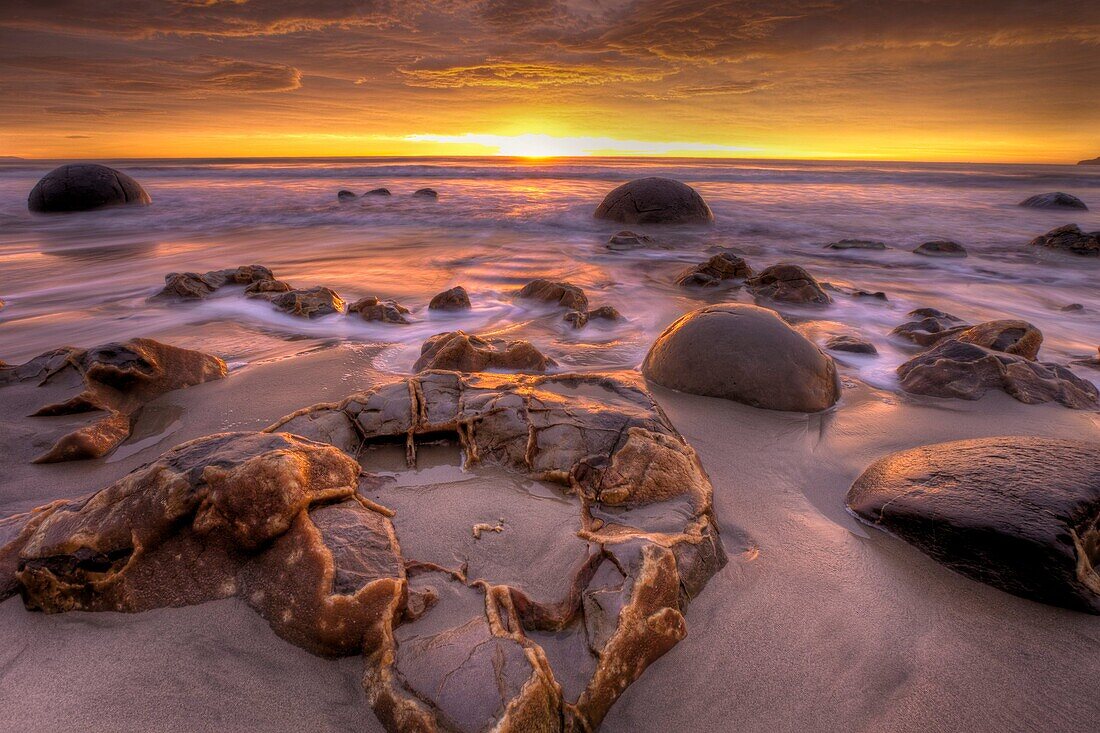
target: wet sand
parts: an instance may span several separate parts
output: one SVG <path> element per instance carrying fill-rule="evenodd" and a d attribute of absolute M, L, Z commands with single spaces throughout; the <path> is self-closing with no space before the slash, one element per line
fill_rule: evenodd
<path fill-rule="evenodd" d="M 1093 439 L 1100 433 L 1100 415 L 1049 405 L 1023 405 L 1002 394 L 968 402 L 901 397 L 854 381 L 849 376 L 840 404 L 825 414 L 807 416 L 765 411 L 651 387 L 656 399 L 698 453 L 714 484 L 714 502 L 720 526 L 746 530 L 756 548 L 715 576 L 687 611 L 688 636 L 630 687 L 603 722 L 606 731 L 717 730 L 1085 730 L 1100 717 L 1094 686 L 1100 667 L 1100 619 L 1027 601 L 953 574 L 893 537 L 862 527 L 844 511 L 844 493 L 865 465 L 893 450 L 958 438 L 1016 434 Z M 381 730 L 359 686 L 361 659 L 322 660 L 277 638 L 262 620 L 235 599 L 134 615 L 77 613 L 52 616 L 25 612 L 16 597 L 0 605 L 0 719 L 25 729 L 106 731 L 191 729 L 306 730 Z M 182 441 L 222 430 L 257 429 L 306 404 L 334 400 L 379 381 L 375 347 L 343 345 L 243 367 L 224 380 L 170 393 L 149 404 L 133 436 L 112 459 L 31 467 L 27 449 L 16 439 L 0 444 L 0 464 L 10 470 L 0 489 L 0 514 L 99 488 Z M 0 419 L 8 432 L 28 423 L 4 403 Z"/>

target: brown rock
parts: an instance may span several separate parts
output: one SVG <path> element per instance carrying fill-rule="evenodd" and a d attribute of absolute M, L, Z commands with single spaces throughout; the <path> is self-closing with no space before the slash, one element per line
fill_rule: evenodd
<path fill-rule="evenodd" d="M 606 245 L 608 249 L 615 251 L 622 251 L 642 248 L 647 247 L 652 245 L 654 241 L 651 237 L 627 230 L 623 230 L 611 236 Z"/>
<path fill-rule="evenodd" d="M 279 280 L 272 279 L 256 281 L 245 288 L 245 296 L 252 298 L 263 298 L 268 299 L 272 298 L 275 294 L 289 292 L 294 289 L 289 283 Z"/>
<path fill-rule="evenodd" d="M 1100 232 L 1085 233 L 1075 224 L 1070 224 L 1052 230 L 1034 239 L 1029 243 L 1033 246 L 1039 246 L 1066 251 L 1079 255 L 1088 256 L 1100 256 Z"/>
<path fill-rule="evenodd" d="M 414 365 L 414 371 L 442 369 L 466 372 L 478 372 L 493 369 L 499 370 L 543 372 L 557 363 L 542 354 L 529 342 L 522 340 L 508 341 L 492 338 L 486 339 L 459 331 L 436 334 L 423 344 L 420 357 Z"/>
<path fill-rule="evenodd" d="M 189 300 L 204 299 L 220 288 L 230 284 L 253 284 L 274 280 L 274 275 L 270 269 L 261 265 L 245 265 L 234 268 L 210 271 L 202 274 L 192 272 L 170 273 L 165 276 L 165 287 L 152 298 L 155 299 L 180 299 Z"/>
<path fill-rule="evenodd" d="M 705 307 L 688 314 L 671 325 L 659 336 L 644 360 L 642 370 L 647 378 L 660 385 L 688 393 L 723 398 L 766 409 L 806 412 L 825 410 L 839 400 L 840 388 L 836 368 L 832 358 L 784 322 L 774 311 L 749 305 L 727 304 Z"/>
<path fill-rule="evenodd" d="M 428 307 L 432 310 L 463 310 L 471 308 L 471 302 L 468 294 L 466 290 L 463 286 L 459 285 L 435 295 L 431 300 Z"/>
<path fill-rule="evenodd" d="M 345 303 L 336 292 L 326 287 L 319 286 L 307 289 L 292 290 L 275 296 L 271 299 L 272 304 L 277 308 L 292 315 L 310 318 L 316 318 L 335 313 L 343 312 Z"/>
<path fill-rule="evenodd" d="M 631 180 L 610 192 L 596 210 L 594 217 L 626 224 L 704 224 L 713 222 L 714 218 L 712 211 L 699 194 L 688 185 L 671 179 L 654 177 Z"/>
<path fill-rule="evenodd" d="M 847 335 L 838 335 L 830 338 L 826 343 L 826 348 L 836 351 L 874 355 L 878 353 L 876 347 L 870 342 L 860 338 Z"/>
<path fill-rule="evenodd" d="M 367 296 L 355 302 L 348 307 L 348 314 L 358 313 L 364 321 L 379 321 L 397 324 L 406 324 L 410 321 L 406 318 L 410 311 L 393 300 L 380 301 L 376 296 Z"/>
<path fill-rule="evenodd" d="M 710 287 L 719 285 L 723 280 L 732 279 L 745 279 L 753 276 L 752 270 L 743 258 L 728 252 L 724 252 L 711 257 L 708 261 L 682 271 L 677 277 L 676 283 L 681 286 L 689 287 L 696 286 Z"/>
<path fill-rule="evenodd" d="M 916 254 L 935 257 L 943 257 L 964 258 L 968 256 L 966 249 L 962 245 L 952 241 L 946 240 L 937 240 L 923 243 L 913 250 Z"/>
<path fill-rule="evenodd" d="M 516 293 L 516 297 L 538 300 L 554 303 L 573 310 L 588 311 L 588 300 L 583 290 L 579 287 L 567 282 L 555 282 L 544 279 L 537 279 L 528 283 Z"/>
<path fill-rule="evenodd" d="M 563 320 L 569 323 L 576 329 L 582 328 L 594 319 L 612 321 L 616 321 L 622 318 L 621 314 L 612 306 L 602 306 L 590 311 L 572 311 L 564 315 Z"/>
<path fill-rule="evenodd" d="M 789 303 L 820 305 L 830 304 L 831 299 L 814 277 L 803 268 L 792 264 L 782 263 L 769 267 L 747 281 L 747 287 L 757 298 Z"/>
<path fill-rule="evenodd" d="M 1020 320 L 998 320 L 979 324 L 953 335 L 952 338 L 962 342 L 976 344 L 993 350 L 1022 356 L 1027 359 L 1035 360 L 1043 340 L 1042 333 L 1030 323 Z"/>
<path fill-rule="evenodd" d="M 916 319 L 900 325 L 891 331 L 891 336 L 922 346 L 931 346 L 944 339 L 966 330 L 971 327 L 960 319 L 948 313 L 932 308 L 920 308 L 909 312 L 907 316 Z"/>

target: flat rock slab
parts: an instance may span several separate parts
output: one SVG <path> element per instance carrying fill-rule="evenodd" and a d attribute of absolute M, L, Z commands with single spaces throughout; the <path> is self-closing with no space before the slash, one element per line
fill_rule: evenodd
<path fill-rule="evenodd" d="M 895 453 L 872 464 L 853 484 L 846 499 L 850 510 L 862 520 L 902 538 L 936 560 L 965 575 L 1028 599 L 1100 614 L 1100 444 L 1030 437 L 998 437 L 937 444 Z"/>

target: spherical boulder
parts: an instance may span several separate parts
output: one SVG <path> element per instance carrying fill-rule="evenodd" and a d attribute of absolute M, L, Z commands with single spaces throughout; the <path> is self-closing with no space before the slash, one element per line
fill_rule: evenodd
<path fill-rule="evenodd" d="M 627 224 L 705 224 L 713 222 L 715 216 L 702 197 L 691 187 L 679 181 L 657 177 L 648 177 L 628 182 L 611 191 L 595 211 L 595 218 Z"/>
<path fill-rule="evenodd" d="M 1048 209 L 1053 208 L 1088 210 L 1087 206 L 1082 200 L 1075 196 L 1062 192 L 1052 192 L 1032 196 L 1019 203 L 1020 207 Z"/>
<path fill-rule="evenodd" d="M 722 304 L 705 307 L 687 314 L 671 325 L 659 336 L 644 360 L 642 370 L 646 377 L 659 385 L 687 393 L 723 398 L 761 408 L 797 412 L 816 412 L 832 406 L 840 397 L 840 386 L 834 360 L 792 328 L 772 310 L 745 304 Z"/>
<path fill-rule="evenodd" d="M 40 179 L 28 195 L 28 209 L 35 212 L 66 212 L 83 211 L 121 205 L 147 205 L 151 203 L 151 198 L 138 182 L 126 174 L 100 164 L 67 164 L 54 169 Z"/>

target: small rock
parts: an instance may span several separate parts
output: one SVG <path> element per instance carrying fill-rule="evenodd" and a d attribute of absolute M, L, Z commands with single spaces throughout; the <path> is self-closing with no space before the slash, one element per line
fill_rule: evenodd
<path fill-rule="evenodd" d="M 1062 307 L 1060 310 L 1064 312 L 1078 312 L 1084 310 L 1084 305 L 1079 303 L 1073 303 Z"/>
<path fill-rule="evenodd" d="M 339 201 L 347 201 L 352 200 L 357 198 L 357 196 L 354 192 L 347 190 L 341 190 L 337 193 L 337 197 Z"/>
<path fill-rule="evenodd" d="M 275 294 L 288 292 L 294 289 L 288 282 L 274 279 L 257 281 L 246 287 L 244 292 L 247 297 L 254 298 L 265 298 L 269 299 Z"/>
<path fill-rule="evenodd" d="M 786 263 L 781 263 L 769 267 L 747 281 L 747 287 L 756 297 L 787 303 L 822 305 L 831 303 L 831 299 L 814 277 L 802 267 Z"/>
<path fill-rule="evenodd" d="M 368 191 L 363 194 L 365 196 L 391 196 L 391 192 L 387 188 L 382 187 L 374 189 Z"/>
<path fill-rule="evenodd" d="M 1100 256 L 1100 232 L 1085 233 L 1075 224 L 1070 224 L 1052 230 L 1032 240 L 1030 245 L 1062 250 L 1085 256 Z"/>
<path fill-rule="evenodd" d="M 494 338 L 483 338 L 460 331 L 435 334 L 423 344 L 420 357 L 414 365 L 414 372 L 438 369 L 466 372 L 480 372 L 492 369 L 531 372 L 544 372 L 557 363 L 545 356 L 529 342 L 524 340 L 507 341 Z"/>
<path fill-rule="evenodd" d="M 916 319 L 900 325 L 891 331 L 891 336 L 922 346 L 932 346 L 943 339 L 970 328 L 970 324 L 966 324 L 960 319 L 952 315 L 934 308 L 918 308 L 908 313 L 909 317 Z"/>
<path fill-rule="evenodd" d="M 838 335 L 830 338 L 826 343 L 826 348 L 836 351 L 864 354 L 877 354 L 877 348 L 870 342 L 860 338 L 846 335 Z"/>
<path fill-rule="evenodd" d="M 1046 209 L 1057 208 L 1065 209 L 1088 210 L 1088 208 L 1083 201 L 1075 196 L 1061 192 L 1053 192 L 1042 194 L 1034 195 L 1020 202 L 1019 206 L 1025 207 Z"/>
<path fill-rule="evenodd" d="M 463 310 L 472 308 L 471 303 L 468 293 L 463 286 L 459 285 L 435 295 L 431 300 L 428 306 L 430 310 Z"/>
<path fill-rule="evenodd" d="M 354 302 L 348 308 L 348 314 L 358 313 L 364 321 L 378 321 L 397 324 L 406 324 L 410 321 L 406 316 L 410 313 L 409 309 L 392 300 L 383 301 L 374 296 L 368 296 Z"/>
<path fill-rule="evenodd" d="M 567 282 L 556 282 L 543 279 L 537 279 L 528 283 L 516 293 L 516 297 L 551 302 L 573 310 L 588 311 L 588 300 L 583 290 L 579 287 Z"/>
<path fill-rule="evenodd" d="M 627 230 L 623 230 L 611 236 L 606 245 L 609 250 L 622 251 L 647 247 L 652 245 L 654 240 L 650 237 L 646 235 L 637 233 Z"/>
<path fill-rule="evenodd" d="M 569 323 L 576 329 L 583 328 L 590 321 L 594 319 L 599 319 L 613 321 L 620 320 L 622 316 L 613 306 L 602 306 L 590 311 L 572 311 L 564 315 L 563 320 Z"/>
<path fill-rule="evenodd" d="M 595 218 L 627 224 L 704 224 L 713 222 L 714 216 L 708 205 L 693 188 L 681 182 L 666 178 L 648 177 L 628 182 L 611 191 L 595 211 Z"/>
<path fill-rule="evenodd" d="M 437 199 L 439 195 L 438 192 L 431 188 L 423 188 L 416 190 L 413 194 L 413 196 L 433 199 Z"/>
<path fill-rule="evenodd" d="M 743 258 L 728 252 L 724 252 L 715 255 L 705 262 L 682 271 L 677 278 L 676 283 L 681 286 L 688 287 L 697 286 L 710 287 L 719 285 L 722 280 L 750 278 L 753 274 L 752 270 Z"/>
<path fill-rule="evenodd" d="M 878 250 L 884 250 L 888 247 L 884 242 L 871 240 L 851 239 L 844 239 L 826 244 L 824 248 L 839 250 L 855 249 Z"/>
<path fill-rule="evenodd" d="M 271 303 L 277 308 L 289 314 L 302 317 L 315 318 L 335 313 L 343 312 L 345 303 L 336 292 L 326 287 L 317 286 L 307 289 L 292 290 L 275 296 L 271 299 Z"/>
<path fill-rule="evenodd" d="M 151 198 L 138 182 L 126 174 L 103 165 L 82 163 L 62 165 L 51 171 L 38 181 L 28 196 L 28 210 L 35 212 L 68 212 L 83 211 L 122 205 L 150 205 Z"/>
<path fill-rule="evenodd" d="M 882 301 L 886 301 L 889 299 L 884 291 L 868 291 L 860 289 L 854 289 L 851 293 L 852 297 L 859 299 L 870 299 Z"/>
<path fill-rule="evenodd" d="M 941 257 L 964 258 L 968 256 L 967 250 L 960 244 L 947 240 L 936 240 L 923 243 L 913 250 L 914 253 L 926 256 Z"/>

